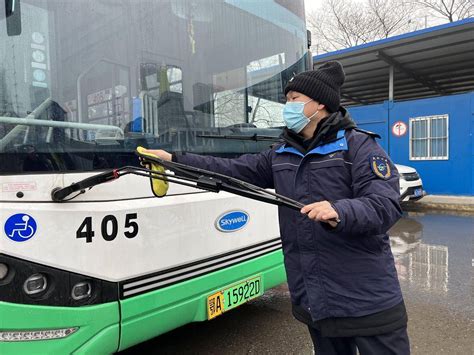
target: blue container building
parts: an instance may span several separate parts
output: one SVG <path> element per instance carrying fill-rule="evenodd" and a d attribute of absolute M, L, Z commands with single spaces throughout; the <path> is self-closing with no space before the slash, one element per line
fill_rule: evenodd
<path fill-rule="evenodd" d="M 337 60 L 343 64 L 346 74 L 346 81 L 342 89 L 343 104 L 361 128 L 376 132 L 382 136 L 380 142 L 395 163 L 414 167 L 422 177 L 425 190 L 429 194 L 474 196 L 474 18 L 443 25 L 313 57 L 314 66 L 318 67 L 328 61 Z"/>

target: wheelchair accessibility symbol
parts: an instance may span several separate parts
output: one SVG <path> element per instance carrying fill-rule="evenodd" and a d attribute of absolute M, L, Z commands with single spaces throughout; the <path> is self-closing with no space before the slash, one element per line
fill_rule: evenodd
<path fill-rule="evenodd" d="M 28 240 L 32 238 L 36 232 L 37 228 L 36 221 L 30 216 L 26 214 L 20 213 L 11 216 L 5 223 L 4 230 L 8 238 L 16 242 L 23 242 Z"/>

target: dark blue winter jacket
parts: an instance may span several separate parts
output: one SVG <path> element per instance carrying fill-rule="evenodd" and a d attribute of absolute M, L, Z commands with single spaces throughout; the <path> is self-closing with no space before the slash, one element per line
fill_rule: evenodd
<path fill-rule="evenodd" d="M 284 207 L 279 207 L 279 219 L 286 271 L 292 303 L 308 311 L 313 321 L 334 317 L 359 317 L 388 309 L 402 302 L 402 298 L 387 231 L 400 217 L 398 172 L 384 151 L 371 135 L 354 129 L 339 130 L 332 141 L 319 145 L 305 154 L 289 144 L 279 144 L 259 154 L 247 154 L 234 159 L 221 158 L 191 154 L 175 155 L 174 159 L 178 162 L 228 175 L 267 188 L 274 188 L 276 192 L 305 204 L 326 200 L 332 203 L 341 220 L 337 227 L 331 228 L 328 224 L 314 221 L 297 211 Z"/>

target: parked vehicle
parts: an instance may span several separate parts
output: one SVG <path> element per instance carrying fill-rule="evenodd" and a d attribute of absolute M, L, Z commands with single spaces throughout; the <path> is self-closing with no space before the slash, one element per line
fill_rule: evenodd
<path fill-rule="evenodd" d="M 400 202 L 415 201 L 420 199 L 427 194 L 423 188 L 422 180 L 419 175 L 415 168 L 403 165 L 395 164 L 400 174 Z"/>

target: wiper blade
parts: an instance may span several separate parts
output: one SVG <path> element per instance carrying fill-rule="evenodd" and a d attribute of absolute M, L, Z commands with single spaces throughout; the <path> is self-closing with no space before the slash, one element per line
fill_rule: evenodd
<path fill-rule="evenodd" d="M 197 183 L 197 187 L 205 189 L 201 182 L 209 183 L 214 186 L 219 190 L 225 191 L 264 202 L 281 206 L 285 206 L 299 211 L 304 205 L 285 196 L 277 194 L 255 185 L 226 175 L 190 166 L 175 162 L 165 161 L 157 157 L 151 157 L 147 155 L 136 154 L 145 161 L 149 161 L 160 165 L 179 174 L 179 177 L 183 177 L 195 179 Z M 217 180 L 218 184 L 214 184 Z M 219 192 L 214 190 L 211 191 Z"/>
<path fill-rule="evenodd" d="M 195 137 L 206 138 L 221 139 L 242 140 L 263 141 L 270 141 L 275 142 L 281 140 L 281 138 L 273 136 L 265 135 L 260 135 L 256 134 L 250 135 L 219 135 L 203 134 L 199 134 Z"/>

